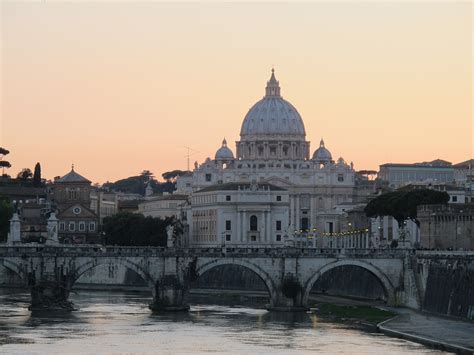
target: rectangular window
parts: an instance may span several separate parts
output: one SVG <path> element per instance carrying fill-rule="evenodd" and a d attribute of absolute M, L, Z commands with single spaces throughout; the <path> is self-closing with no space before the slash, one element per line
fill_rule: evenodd
<path fill-rule="evenodd" d="M 333 233 L 333 222 L 327 222 L 327 230 L 325 230 L 329 233 Z"/>
<path fill-rule="evenodd" d="M 282 201 L 282 196 L 278 195 L 276 197 L 276 201 Z"/>
<path fill-rule="evenodd" d="M 276 241 L 281 241 L 281 235 L 276 235 Z"/>
<path fill-rule="evenodd" d="M 452 196 L 452 202 L 457 202 L 457 196 Z"/>
<path fill-rule="evenodd" d="M 211 182 L 212 178 L 212 174 L 206 174 L 205 177 L 206 182 Z"/>
<path fill-rule="evenodd" d="M 90 222 L 89 225 L 89 230 L 90 232 L 94 232 L 95 230 L 95 222 Z"/>
<path fill-rule="evenodd" d="M 231 196 L 230 195 L 226 195 L 226 201 L 231 201 Z"/>
<path fill-rule="evenodd" d="M 69 222 L 68 226 L 68 230 L 71 231 L 75 231 L 75 222 Z"/>
<path fill-rule="evenodd" d="M 338 182 L 343 182 L 344 180 L 344 175 L 342 174 L 338 174 L 337 179 Z"/>
<path fill-rule="evenodd" d="M 231 230 L 231 220 L 226 220 L 226 229 L 227 231 Z"/>
<path fill-rule="evenodd" d="M 85 231 L 86 227 L 85 222 L 79 222 L 79 231 Z"/>
<path fill-rule="evenodd" d="M 226 236 L 226 241 L 231 241 L 231 236 L 232 235 L 228 234 Z"/>
<path fill-rule="evenodd" d="M 251 236 L 251 241 L 254 242 L 256 241 L 256 236 L 254 235 Z"/>
<path fill-rule="evenodd" d="M 65 231 L 65 222 L 60 222 L 59 225 L 59 230 L 61 231 Z"/>
<path fill-rule="evenodd" d="M 281 231 L 281 222 L 282 221 L 278 220 L 276 222 L 276 229 L 277 231 Z"/>

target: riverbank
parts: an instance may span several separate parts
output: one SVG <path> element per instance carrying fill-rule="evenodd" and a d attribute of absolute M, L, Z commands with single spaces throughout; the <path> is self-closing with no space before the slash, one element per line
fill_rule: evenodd
<path fill-rule="evenodd" d="M 416 342 L 436 349 L 453 352 L 460 354 L 474 354 L 474 322 L 465 321 L 435 316 L 417 312 L 404 308 L 396 309 L 398 315 L 391 319 L 381 322 L 377 327 L 379 331 L 387 335 Z"/>
<path fill-rule="evenodd" d="M 371 330 L 376 330 L 378 324 L 387 320 L 391 319 L 397 315 L 396 313 L 389 311 L 366 305 L 362 306 L 343 306 L 330 303 L 319 303 L 310 309 L 317 315 L 332 321 L 347 322 L 354 325 L 358 325 L 371 328 Z"/>
<path fill-rule="evenodd" d="M 436 349 L 461 354 L 474 354 L 474 322 L 466 321 L 417 312 L 406 308 L 400 308 L 388 307 L 381 303 L 375 305 L 363 300 L 351 299 L 325 295 L 317 295 L 310 299 L 315 305 L 315 313 L 333 320 L 352 324 L 380 332 L 386 335 L 411 341 Z"/>

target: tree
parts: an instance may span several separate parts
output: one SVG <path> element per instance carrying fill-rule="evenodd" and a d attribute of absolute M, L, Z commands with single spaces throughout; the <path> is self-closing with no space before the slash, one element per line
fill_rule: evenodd
<path fill-rule="evenodd" d="M 396 219 L 400 227 L 402 228 L 406 220 L 412 220 L 419 224 L 417 217 L 417 208 L 419 205 L 430 204 L 447 204 L 449 200 L 449 196 L 446 192 L 442 192 L 429 189 L 405 190 L 401 189 L 396 191 L 382 194 L 368 203 L 364 210 L 368 218 L 369 217 L 376 217 L 391 216 Z"/>
<path fill-rule="evenodd" d="M 2 175 L 5 175 L 4 170 L 6 167 L 7 169 L 11 167 L 11 165 L 8 161 L 2 160 L 0 160 L 0 166 L 2 169 Z"/>
<path fill-rule="evenodd" d="M 176 170 L 172 170 L 174 171 L 169 171 L 162 174 L 163 179 L 167 181 L 175 181 L 177 177 L 185 175 L 189 173 L 190 173 L 190 171 Z"/>
<path fill-rule="evenodd" d="M 145 217 L 141 214 L 126 212 L 121 212 L 112 216 L 104 218 L 103 224 L 103 228 L 106 238 L 106 244 L 112 245 L 129 246 L 166 246 L 167 242 L 167 238 L 166 227 L 176 223 L 175 218 L 165 218 L 165 219 L 150 217 Z"/>
<path fill-rule="evenodd" d="M 11 166 L 10 162 L 3 160 L 4 157 L 10 153 L 7 149 L 0 147 L 0 166 L 2 169 L 2 175 L 5 175 L 4 170 L 6 168 L 10 168 Z"/>
<path fill-rule="evenodd" d="M 13 208 L 11 204 L 7 198 L 3 196 L 0 195 L 0 241 L 6 241 L 9 230 L 9 226 L 10 222 L 9 222 L 13 214 Z"/>
<path fill-rule="evenodd" d="M 109 190 L 125 192 L 130 193 L 135 193 L 139 194 L 144 195 L 147 184 L 150 183 L 154 191 L 158 193 L 168 192 L 170 193 L 175 190 L 175 182 L 167 181 L 162 183 L 154 179 L 153 173 L 148 170 L 144 170 L 139 175 L 130 177 L 113 182 L 108 182 L 102 185 L 104 188 L 108 188 Z"/>
<path fill-rule="evenodd" d="M 24 181 L 26 181 L 32 178 L 33 174 L 29 168 L 23 168 L 17 175 L 17 179 Z"/>
<path fill-rule="evenodd" d="M 34 169 L 33 180 L 33 185 L 36 187 L 40 187 L 41 185 L 41 167 L 39 162 L 37 162 Z"/>
<path fill-rule="evenodd" d="M 150 181 L 154 179 L 154 175 L 151 171 L 147 170 L 144 170 L 140 173 L 140 177 L 144 182 L 146 184 Z"/>

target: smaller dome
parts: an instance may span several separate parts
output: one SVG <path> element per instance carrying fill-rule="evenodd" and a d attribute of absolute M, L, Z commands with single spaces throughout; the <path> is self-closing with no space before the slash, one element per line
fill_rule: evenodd
<path fill-rule="evenodd" d="M 320 142 L 320 147 L 314 152 L 313 157 L 312 159 L 317 161 L 324 162 L 328 162 L 332 161 L 332 156 L 330 152 L 327 148 L 325 148 L 324 140 L 322 138 Z"/>
<path fill-rule="evenodd" d="M 227 160 L 234 159 L 234 156 L 232 150 L 227 147 L 227 143 L 225 138 L 224 137 L 221 148 L 218 149 L 215 155 L 215 159 L 218 160 Z"/>

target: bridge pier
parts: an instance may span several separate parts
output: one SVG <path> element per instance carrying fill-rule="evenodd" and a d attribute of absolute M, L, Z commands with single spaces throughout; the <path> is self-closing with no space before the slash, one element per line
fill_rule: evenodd
<path fill-rule="evenodd" d="M 71 289 L 69 279 L 66 275 L 56 275 L 56 277 L 44 277 L 39 280 L 36 280 L 35 274 L 31 272 L 28 283 L 30 287 L 31 297 L 31 304 L 28 309 L 33 312 L 38 311 L 70 311 L 77 310 L 74 306 L 72 302 L 68 300 Z"/>
<path fill-rule="evenodd" d="M 271 311 L 284 312 L 305 312 L 309 310 L 305 302 L 304 295 L 304 290 L 299 280 L 295 277 L 291 275 L 287 275 L 283 280 L 280 285 L 274 292 L 275 294 L 271 296 L 272 298 L 272 303 L 267 309 Z"/>
<path fill-rule="evenodd" d="M 188 288 L 181 283 L 175 275 L 165 275 L 163 278 L 156 282 L 153 292 L 153 302 L 149 306 L 150 309 L 155 312 L 164 312 L 188 311 L 190 308 L 186 301 Z"/>

